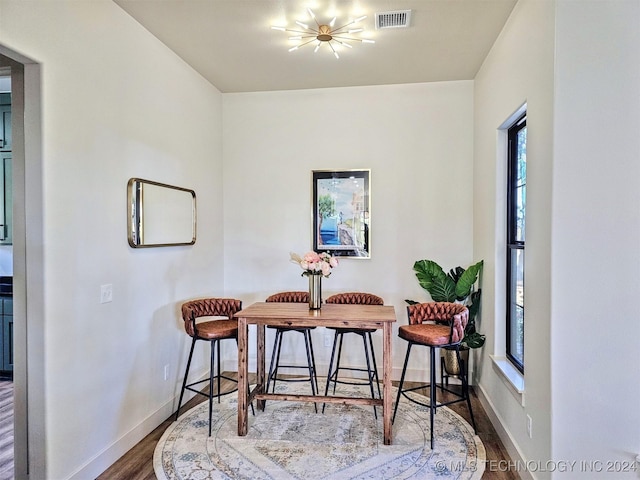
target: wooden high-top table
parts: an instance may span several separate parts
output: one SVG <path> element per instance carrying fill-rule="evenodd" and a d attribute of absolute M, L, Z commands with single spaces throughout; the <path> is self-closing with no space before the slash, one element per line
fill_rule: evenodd
<path fill-rule="evenodd" d="M 392 401 L 391 386 L 392 358 L 391 353 L 392 323 L 396 321 L 394 306 L 364 305 L 324 304 L 321 310 L 310 310 L 307 303 L 295 303 L 263 302 L 254 304 L 238 312 L 235 316 L 238 320 L 238 436 L 245 436 L 248 431 L 248 407 L 253 400 L 257 400 L 259 409 L 264 410 L 265 399 L 329 403 L 372 405 L 383 405 L 383 428 L 384 444 L 391 445 L 392 433 L 391 419 Z M 308 327 L 313 326 L 379 329 L 383 329 L 383 399 L 327 396 L 269 394 L 265 392 L 265 329 L 266 325 L 280 327 Z M 250 392 L 248 386 L 248 324 L 255 324 L 257 328 L 257 386 Z"/>

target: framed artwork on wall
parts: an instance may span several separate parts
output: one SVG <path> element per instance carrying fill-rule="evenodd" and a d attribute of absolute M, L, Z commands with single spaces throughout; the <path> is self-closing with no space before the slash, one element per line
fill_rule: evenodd
<path fill-rule="evenodd" d="M 371 257 L 370 234 L 371 213 L 370 202 L 370 170 L 366 169 L 333 171 L 327 170 L 312 170 L 312 225 L 313 249 L 317 252 L 326 252 L 335 256 L 367 259 Z"/>

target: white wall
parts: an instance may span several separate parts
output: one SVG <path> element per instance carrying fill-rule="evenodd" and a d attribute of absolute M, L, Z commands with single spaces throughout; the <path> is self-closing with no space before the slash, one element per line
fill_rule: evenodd
<path fill-rule="evenodd" d="M 618 471 L 619 467 L 631 467 L 640 448 L 640 420 L 636 338 L 640 335 L 635 292 L 639 291 L 640 195 L 635 185 L 640 172 L 640 62 L 640 4 L 634 0 L 581 2 L 570 0 L 547 2 L 520 0 L 475 81 L 475 180 L 474 251 L 477 256 L 494 257 L 493 266 L 485 261 L 485 289 L 495 303 L 484 302 L 482 316 L 488 339 L 482 360 L 480 386 L 487 407 L 497 420 L 514 457 L 526 460 L 533 469 L 550 461 L 572 466 L 563 472 L 552 468 L 519 472 L 524 478 L 603 478 L 638 478 L 634 471 Z M 493 366 L 487 354 L 503 355 L 504 228 L 501 218 L 505 203 L 502 181 L 505 171 L 495 129 L 525 101 L 528 107 L 527 239 L 525 291 L 526 319 L 525 342 L 525 391 L 522 406 Z M 526 414 L 533 418 L 533 439 L 526 435 Z"/>
<path fill-rule="evenodd" d="M 485 348 L 481 351 L 479 387 L 488 409 L 501 423 L 507 436 L 506 444 L 513 443 L 517 450 L 511 452 L 513 459 L 548 461 L 551 454 L 551 413 L 549 406 L 551 391 L 550 308 L 551 296 L 551 222 L 550 213 L 553 166 L 553 86 L 554 46 L 554 2 L 520 0 L 475 79 L 474 188 L 474 256 L 485 259 L 481 329 L 487 336 Z M 505 282 L 505 216 L 506 168 L 505 157 L 500 151 L 498 129 L 523 103 L 527 103 L 527 220 L 525 296 L 526 313 L 525 334 L 525 383 L 524 406 L 494 366 L 490 355 L 504 356 L 505 352 Z M 533 419 L 533 438 L 528 438 L 526 430 L 526 414 Z"/>
<path fill-rule="evenodd" d="M 553 369 L 552 384 L 552 458 L 602 462 L 604 468 L 608 462 L 632 462 L 640 450 L 640 385 L 637 340 L 640 336 L 638 297 L 640 290 L 640 192 L 637 185 L 640 172 L 640 3 L 635 0 L 584 2 L 560 0 L 557 7 L 553 204 L 553 292 L 551 333 Z M 638 478 L 638 474 L 630 471 L 618 473 L 613 465 L 612 478 Z M 602 478 L 606 473 L 586 471 L 580 478 Z"/>
<path fill-rule="evenodd" d="M 45 372 L 44 385 L 30 390 L 30 399 L 41 398 L 46 412 L 46 429 L 38 434 L 45 437 L 47 465 L 32 465 L 32 472 L 46 472 L 46 478 L 94 478 L 173 411 L 176 391 L 186 359 L 188 342 L 178 316 L 179 303 L 190 297 L 223 294 L 222 191 L 221 94 L 111 1 L 28 2 L 4 0 L 0 4 L 0 46 L 32 58 L 42 65 L 42 173 L 44 221 L 44 318 L 28 318 L 30 330 L 42 329 Z M 195 189 L 199 208 L 198 238 L 196 246 L 133 250 L 126 241 L 126 183 L 133 175 Z M 113 303 L 99 304 L 100 284 L 113 283 Z M 170 364 L 170 378 L 163 382 L 163 365 Z M 195 370 L 204 370 L 201 359 Z"/>
<path fill-rule="evenodd" d="M 323 297 L 342 291 L 367 291 L 380 295 L 386 303 L 395 306 L 399 325 L 406 322 L 405 298 L 428 300 L 428 295 L 419 286 L 412 269 L 415 260 L 431 257 L 446 268 L 472 263 L 472 81 L 458 82 L 239 94 L 225 94 L 223 98 L 225 276 L 226 294 L 241 298 L 246 302 L 263 301 L 269 294 L 284 290 L 307 290 L 308 285 L 299 268 L 289 261 L 289 251 L 302 254 L 311 249 L 311 170 L 370 168 L 372 203 L 371 243 L 372 258 L 368 260 L 344 259 L 327 280 L 323 278 Z M 328 363 L 329 348 L 323 347 L 323 328 L 313 333 L 318 367 L 322 372 Z M 406 346 L 394 333 L 394 378 L 399 378 Z M 364 365 L 361 343 L 354 343 L 348 359 L 352 365 Z M 426 378 L 424 362 L 413 362 L 411 375 Z M 381 364 L 381 335 L 375 335 L 377 359 Z M 287 347 L 292 357 L 301 358 L 301 352 Z"/>

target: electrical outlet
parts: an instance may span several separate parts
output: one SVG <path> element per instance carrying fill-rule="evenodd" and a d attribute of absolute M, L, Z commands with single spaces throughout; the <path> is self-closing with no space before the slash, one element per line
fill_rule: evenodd
<path fill-rule="evenodd" d="M 331 347 L 332 345 L 332 339 L 330 334 L 328 333 L 327 332 L 324 336 L 324 346 L 327 347 Z"/>
<path fill-rule="evenodd" d="M 527 426 L 527 433 L 529 438 L 532 438 L 532 419 L 530 415 L 528 415 L 526 416 Z"/>
<path fill-rule="evenodd" d="M 113 293 L 112 284 L 104 284 L 106 285 L 101 285 L 101 290 L 100 303 L 105 303 L 112 302 L 113 297 Z"/>
<path fill-rule="evenodd" d="M 169 377 L 169 364 L 166 364 L 164 367 L 164 380 L 167 381 Z"/>

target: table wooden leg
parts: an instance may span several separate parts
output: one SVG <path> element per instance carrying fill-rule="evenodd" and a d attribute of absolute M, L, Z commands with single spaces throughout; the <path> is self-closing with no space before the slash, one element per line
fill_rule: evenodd
<path fill-rule="evenodd" d="M 243 436 L 247 435 L 248 429 L 248 398 L 249 394 L 248 387 L 248 326 L 245 318 L 238 318 L 238 435 Z"/>
<path fill-rule="evenodd" d="M 383 428 L 384 444 L 389 446 L 392 442 L 392 391 L 391 379 L 392 369 L 392 324 L 387 322 L 383 327 Z"/>
<path fill-rule="evenodd" d="M 262 388 L 266 388 L 265 373 L 265 324 L 257 324 L 257 372 L 257 383 L 258 387 L 262 386 Z M 265 407 L 265 400 L 258 400 L 257 403 L 258 409 L 264 411 Z"/>

